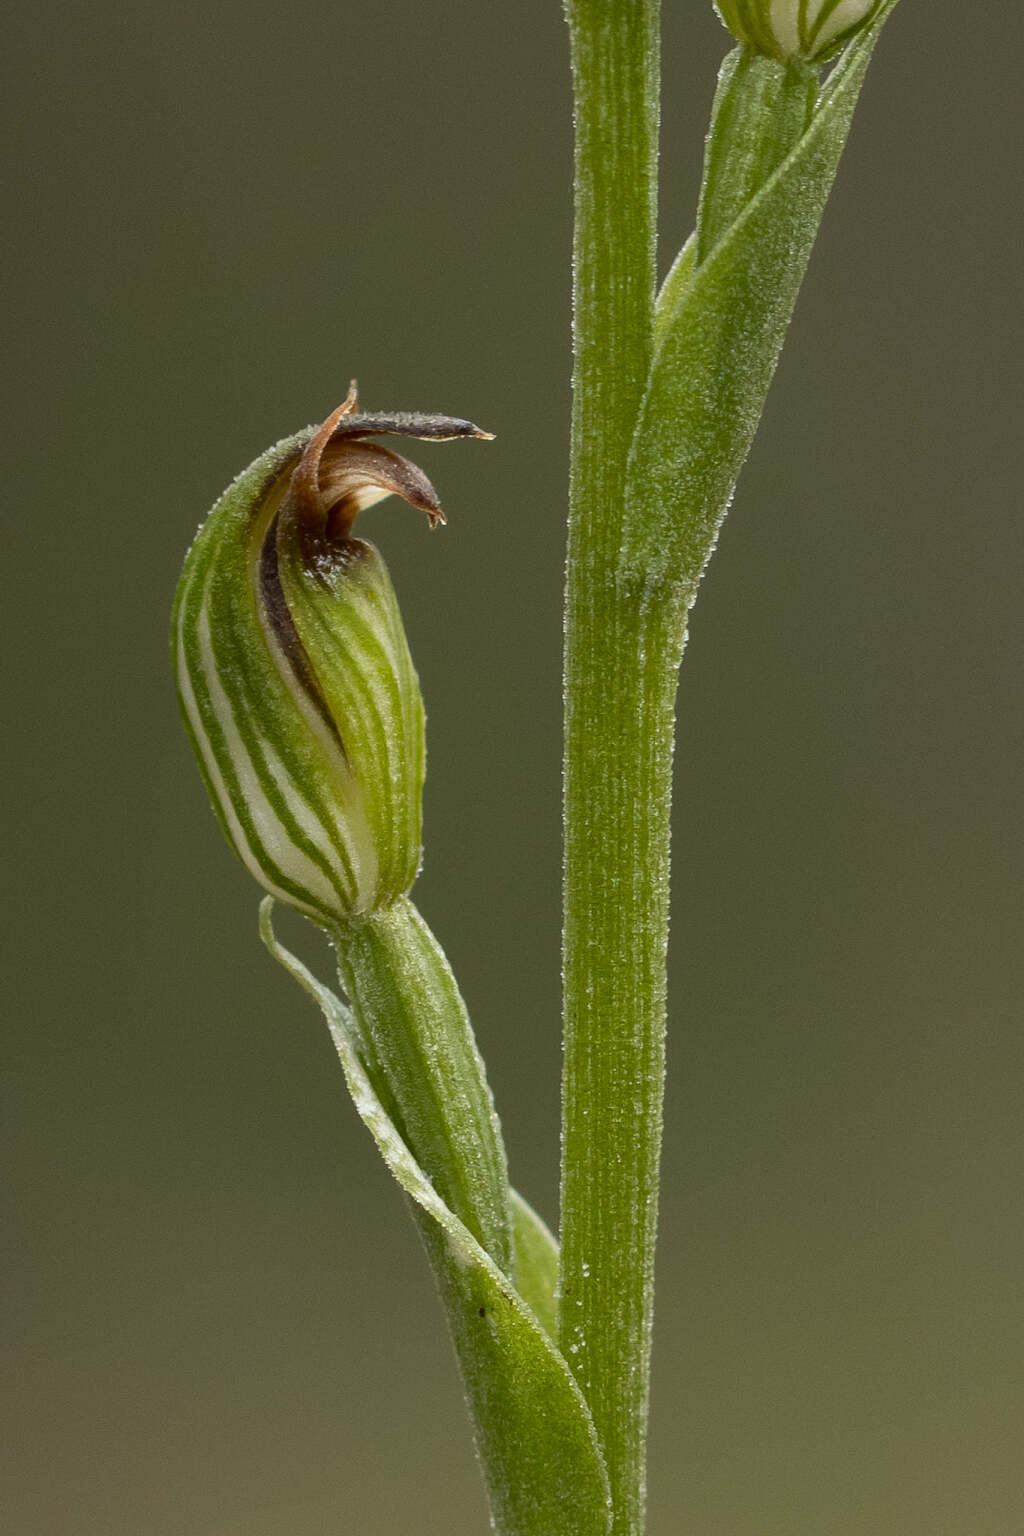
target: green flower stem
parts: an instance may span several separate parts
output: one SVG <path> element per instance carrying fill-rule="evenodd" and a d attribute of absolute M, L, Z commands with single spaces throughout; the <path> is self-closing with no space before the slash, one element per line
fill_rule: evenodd
<path fill-rule="evenodd" d="M 407 898 L 401 898 L 338 935 L 339 971 L 353 1008 L 366 1064 L 381 1103 L 412 1153 L 449 1209 L 460 1219 L 503 1272 L 512 1273 L 511 1213 L 506 1161 L 499 1123 L 467 1012 L 445 955 L 417 910 Z"/>
<path fill-rule="evenodd" d="M 529 1206 L 509 1189 L 500 1131 L 467 1013 L 446 958 L 412 903 L 404 897 L 338 934 L 339 971 L 352 1006 L 351 1014 L 314 982 L 312 988 L 326 1010 L 360 1109 L 397 1177 L 411 1196 L 411 1210 L 432 1265 L 460 1366 L 495 1529 L 504 1536 L 604 1536 L 608 1528 L 607 1483 L 592 1423 L 575 1382 L 547 1333 L 554 1327 L 557 1254 L 552 1237 Z M 365 1071 L 364 1089 L 354 1078 Z"/>
<path fill-rule="evenodd" d="M 817 100 L 811 67 L 757 59 L 744 47 L 726 61 L 715 104 L 696 236 L 682 250 L 656 307 L 653 296 L 657 7 L 642 0 L 576 0 L 568 5 L 576 98 L 575 375 L 566 614 L 565 883 L 565 1040 L 560 1341 L 591 1411 L 612 1487 L 614 1536 L 641 1536 L 644 1518 L 644 1466 L 664 1059 L 670 804 L 675 682 L 691 604 L 754 433 L 878 32 L 897 0 L 886 0 L 837 65 Z"/>
<path fill-rule="evenodd" d="M 653 1273 L 663 1072 L 669 811 L 673 700 L 685 612 L 675 595 L 651 590 L 642 605 L 618 587 L 615 575 L 622 535 L 627 456 L 651 360 L 653 343 L 659 66 L 658 5 L 655 0 L 568 0 L 575 95 L 574 398 L 566 615 L 565 878 L 564 912 L 565 1032 L 562 1197 L 561 1346 L 589 1404 L 610 1475 L 616 1536 L 642 1530 Z"/>
<path fill-rule="evenodd" d="M 378 1058 L 353 1012 L 277 942 L 271 922 L 272 900 L 267 897 L 260 910 L 261 935 L 271 954 L 310 994 L 323 1010 L 355 1107 L 408 1200 L 435 1272 L 463 1379 L 496 1532 L 510 1536 L 607 1536 L 610 1518 L 608 1484 L 591 1418 L 574 1377 L 552 1342 L 558 1250 L 543 1222 L 514 1191 L 511 1198 L 516 1286 L 440 1194 L 437 1181 L 421 1165 L 383 1101 L 395 1102 Z M 466 1032 L 461 1000 L 448 1009 L 454 991 L 443 957 L 407 903 L 370 933 L 362 930 L 354 965 L 342 966 L 361 1002 L 364 1018 L 380 1047 L 394 1040 L 401 1017 L 416 1031 L 420 1014 L 408 1012 L 410 979 L 417 976 L 425 991 L 424 1019 L 431 1033 L 448 1016 L 449 1031 L 456 1040 Z M 429 1154 L 444 1131 L 419 1122 L 429 1099 L 413 1115 Z M 431 1045 L 457 1074 L 466 1051 L 450 1048 L 442 1038 Z M 448 1087 L 437 1098 L 458 1114 L 461 1097 Z M 367 1017 L 380 1004 L 389 1012 L 386 1018 Z M 466 1183 L 458 1176 L 454 1182 L 456 1198 Z M 409 1054 L 408 1042 L 398 1041 L 400 1055 Z M 479 1196 L 470 1194 L 469 1205 L 479 1210 Z"/>
<path fill-rule="evenodd" d="M 594 629 L 586 664 L 570 670 L 571 688 L 587 676 L 597 686 L 573 711 L 568 750 L 584 762 L 568 780 L 565 1094 L 561 1306 L 561 1344 L 591 1409 L 609 1469 L 618 1536 L 643 1530 L 645 1448 L 664 1065 L 666 952 L 668 924 L 669 823 L 674 701 L 683 634 L 684 607 L 670 598 L 655 598 L 645 606 L 608 602 Z"/>

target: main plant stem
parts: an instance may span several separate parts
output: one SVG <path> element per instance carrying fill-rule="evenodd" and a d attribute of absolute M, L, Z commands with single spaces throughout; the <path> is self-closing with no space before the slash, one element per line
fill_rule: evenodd
<path fill-rule="evenodd" d="M 574 400 L 566 609 L 565 874 L 564 912 L 565 1032 L 562 1217 L 561 1343 L 591 1408 L 611 1478 L 615 1536 L 638 1536 L 644 1525 L 645 1453 L 664 1056 L 670 797 L 675 685 L 685 617 L 678 598 L 661 590 L 628 591 L 617 581 L 627 455 L 651 358 L 655 277 L 659 49 L 657 0 L 568 0 L 576 113 L 574 284 Z"/>

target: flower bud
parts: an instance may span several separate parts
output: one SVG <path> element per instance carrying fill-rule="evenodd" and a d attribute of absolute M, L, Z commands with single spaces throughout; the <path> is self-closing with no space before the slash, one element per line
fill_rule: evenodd
<path fill-rule="evenodd" d="M 231 845 L 266 890 L 326 926 L 335 928 L 391 902 L 410 888 L 419 869 L 424 748 L 424 709 L 394 592 L 384 562 L 374 546 L 351 535 L 357 512 L 394 493 L 426 512 L 432 527 L 445 520 L 430 481 L 413 463 L 367 438 L 384 433 L 436 439 L 489 436 L 469 422 L 440 416 L 358 414 L 354 385 L 345 402 L 324 424 L 268 449 L 229 487 L 210 513 L 185 561 L 175 606 L 172 640 L 180 703 L 211 800 Z"/>
<path fill-rule="evenodd" d="M 798 58 L 808 62 L 821 62 L 839 50 L 852 35 L 870 22 L 881 8 L 885 0 L 715 0 L 715 6 L 723 22 L 741 43 L 747 43 L 760 52 L 782 60 Z"/>

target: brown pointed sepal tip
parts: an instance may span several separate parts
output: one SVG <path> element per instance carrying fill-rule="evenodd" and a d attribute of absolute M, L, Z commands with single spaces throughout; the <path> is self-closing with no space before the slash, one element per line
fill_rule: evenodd
<path fill-rule="evenodd" d="M 365 413 L 359 411 L 356 381 L 352 381 L 346 398 L 310 436 L 293 473 L 285 513 L 295 516 L 311 552 L 326 543 L 334 546 L 351 538 L 353 525 L 359 512 L 388 496 L 397 495 L 426 514 L 431 530 L 447 522 L 431 482 L 417 465 L 382 445 L 368 440 L 376 436 L 397 435 L 435 442 L 467 437 L 490 441 L 494 436 L 467 419 L 431 413 Z"/>
<path fill-rule="evenodd" d="M 443 441 L 461 438 L 474 438 L 480 440 L 493 440 L 494 435 L 468 420 L 440 414 L 407 412 L 383 413 L 352 412 L 339 416 L 331 435 L 333 440 L 381 435 L 396 435 L 413 437 L 426 441 Z"/>

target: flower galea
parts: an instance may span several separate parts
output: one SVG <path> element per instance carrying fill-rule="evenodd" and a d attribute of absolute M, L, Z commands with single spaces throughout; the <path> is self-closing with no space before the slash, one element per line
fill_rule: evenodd
<path fill-rule="evenodd" d="M 409 890 L 420 867 L 425 713 L 390 576 L 376 547 L 351 533 L 358 512 L 393 493 L 426 513 L 432 527 L 445 520 L 432 484 L 414 463 L 368 439 L 387 434 L 433 439 L 490 436 L 468 421 L 441 416 L 359 414 L 354 384 L 345 402 L 322 424 L 268 449 L 228 488 L 210 513 L 187 557 L 175 604 L 172 639 L 179 696 L 186 724 L 216 813 L 237 855 L 267 891 L 326 926 L 336 928 L 388 904 Z"/>

